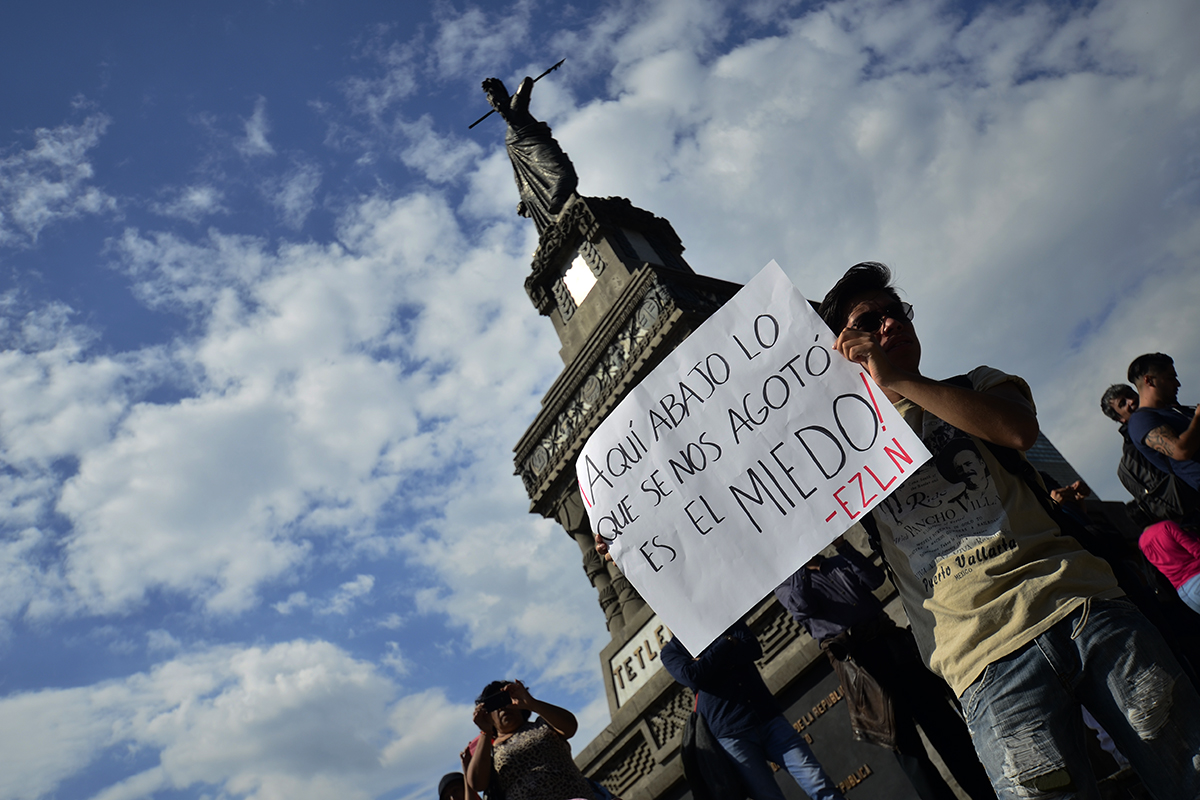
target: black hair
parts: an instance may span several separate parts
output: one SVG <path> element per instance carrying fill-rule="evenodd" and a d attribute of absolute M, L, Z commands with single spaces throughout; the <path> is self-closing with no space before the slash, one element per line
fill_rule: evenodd
<path fill-rule="evenodd" d="M 445 775 L 440 779 L 438 787 L 438 800 L 444 800 L 448 789 L 455 785 L 464 786 L 464 774 L 461 772 L 453 772 Z"/>
<path fill-rule="evenodd" d="M 475 701 L 477 703 L 483 702 L 485 698 L 502 691 L 503 687 L 513 682 L 509 680 L 495 680 L 488 683 L 483 689 Z"/>
<path fill-rule="evenodd" d="M 935 466 L 938 472 L 948 481 L 955 484 L 964 482 L 961 477 L 957 468 L 954 464 L 955 457 L 962 452 L 968 451 L 974 454 L 987 470 L 986 464 L 979 450 L 971 439 L 966 437 L 957 437 L 948 441 L 935 458 Z"/>
<path fill-rule="evenodd" d="M 1138 394 L 1135 389 L 1127 384 L 1113 384 L 1106 389 L 1101 398 L 1100 403 L 1101 409 L 1105 415 L 1117 422 L 1122 422 L 1121 418 L 1112 406 L 1114 402 L 1122 398 L 1127 397 L 1137 398 Z"/>
<path fill-rule="evenodd" d="M 1135 358 L 1130 364 L 1128 369 L 1127 380 L 1137 386 L 1146 375 L 1168 369 L 1173 367 L 1173 359 L 1168 355 L 1161 353 L 1148 353 Z"/>
<path fill-rule="evenodd" d="M 819 307 L 818 313 L 835 334 L 839 334 L 846 326 L 851 300 L 863 294 L 878 291 L 886 292 L 894 301 L 900 301 L 897 291 L 891 284 L 891 271 L 887 266 L 879 262 L 868 261 L 859 263 L 851 267 L 826 295 Z"/>
<path fill-rule="evenodd" d="M 488 683 L 483 689 L 480 694 L 475 700 L 476 703 L 482 703 L 488 697 L 502 691 L 505 686 L 515 683 L 515 681 L 509 680 L 495 680 Z M 517 709 L 524 717 L 525 721 L 528 721 L 532 715 L 531 711 L 527 709 Z"/>

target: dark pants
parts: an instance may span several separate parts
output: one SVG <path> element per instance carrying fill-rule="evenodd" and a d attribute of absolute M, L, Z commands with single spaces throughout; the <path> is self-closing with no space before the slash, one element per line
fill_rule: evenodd
<path fill-rule="evenodd" d="M 975 751 L 967 728 L 944 681 L 924 666 L 910 630 L 887 626 L 873 638 L 858 639 L 851 630 L 850 651 L 857 663 L 870 674 L 890 696 L 893 704 L 897 743 L 896 758 L 922 800 L 955 800 L 955 796 L 932 761 L 916 728 L 919 724 L 955 779 L 973 800 L 994 800 L 995 794 Z"/>

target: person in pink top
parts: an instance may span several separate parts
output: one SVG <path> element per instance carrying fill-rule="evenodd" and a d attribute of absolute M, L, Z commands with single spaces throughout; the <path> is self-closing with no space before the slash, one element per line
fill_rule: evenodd
<path fill-rule="evenodd" d="M 1174 586 L 1183 602 L 1196 612 L 1200 614 L 1200 539 L 1195 532 L 1170 521 L 1163 521 L 1147 527 L 1139 539 L 1139 546 L 1149 562 L 1155 566 Z"/>

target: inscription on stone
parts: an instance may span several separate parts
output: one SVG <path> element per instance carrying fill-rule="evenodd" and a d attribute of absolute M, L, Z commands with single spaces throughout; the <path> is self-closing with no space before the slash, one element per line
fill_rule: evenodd
<path fill-rule="evenodd" d="M 804 733 L 805 728 L 811 725 L 834 706 L 844 698 L 843 687 L 839 686 L 820 701 L 807 713 L 793 723 L 793 727 L 797 732 Z M 806 736 L 811 744 L 811 739 Z"/>
<path fill-rule="evenodd" d="M 612 657 L 609 664 L 618 707 L 622 705 L 638 691 L 662 666 L 659 656 L 662 646 L 672 638 L 671 632 L 656 615 L 651 617 L 627 643 L 627 644 Z"/>
<path fill-rule="evenodd" d="M 873 773 L 868 764 L 863 764 L 861 767 L 837 785 L 837 788 L 844 793 L 850 789 L 862 783 L 868 777 Z"/>

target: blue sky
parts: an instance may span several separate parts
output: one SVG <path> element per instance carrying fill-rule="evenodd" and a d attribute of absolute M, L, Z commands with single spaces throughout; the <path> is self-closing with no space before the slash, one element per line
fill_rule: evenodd
<path fill-rule="evenodd" d="M 984 362 L 1029 379 L 1048 435 L 1105 499 L 1125 499 L 1114 474 L 1120 441 L 1096 401 L 1136 354 L 1159 349 L 1175 356 L 1186 400 L 1196 401 L 1200 359 L 1194 319 L 1200 296 L 1200 55 L 1194 45 L 1200 9 L 1188 0 L 1083 3 L 787 2 L 435 3 L 278 2 L 8 4 L 0 14 L 0 682 L 0 798 L 404 798 L 428 795 L 471 735 L 470 702 L 486 680 L 510 675 L 580 715 L 579 749 L 608 721 L 596 652 L 609 636 L 572 540 L 530 514 L 510 454 L 560 368 L 557 339 L 522 291 L 536 232 L 513 213 L 517 199 L 497 118 L 466 130 L 487 108 L 478 83 L 493 74 L 510 83 L 567 58 L 535 91 L 533 105 L 574 160 L 585 195 L 621 195 L 673 222 L 697 271 L 744 282 L 774 257 L 804 293 L 819 297 L 848 265 L 867 258 L 890 262 L 915 309 L 929 375 L 954 375 Z"/>

